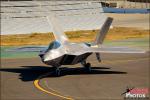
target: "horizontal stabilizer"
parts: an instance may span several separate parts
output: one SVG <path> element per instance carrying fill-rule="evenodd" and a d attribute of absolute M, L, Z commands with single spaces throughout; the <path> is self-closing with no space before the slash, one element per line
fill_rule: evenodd
<path fill-rule="evenodd" d="M 96 48 L 92 47 L 89 49 L 88 48 L 88 52 L 99 53 L 146 53 L 146 51 L 138 49 L 125 47 L 112 47 L 102 46 L 99 48 L 98 48 L 94 47 Z"/>

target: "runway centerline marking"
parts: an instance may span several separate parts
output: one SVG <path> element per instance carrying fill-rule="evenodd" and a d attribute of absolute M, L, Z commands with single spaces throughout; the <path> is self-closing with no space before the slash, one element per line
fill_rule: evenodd
<path fill-rule="evenodd" d="M 63 99 L 66 99 L 66 100 L 74 100 L 73 98 L 61 95 L 59 93 L 56 93 L 54 92 L 55 90 L 53 89 L 52 91 L 49 91 L 45 89 L 39 84 L 40 83 L 40 80 L 42 78 L 42 76 L 45 76 L 45 74 L 39 77 L 41 77 L 35 80 L 34 81 L 33 83 L 34 83 L 34 85 L 37 89 L 46 93 L 45 93 L 50 94 L 57 97 L 59 97 Z M 47 74 L 46 74 L 47 75 Z M 53 91 L 53 92 L 52 92 Z"/>

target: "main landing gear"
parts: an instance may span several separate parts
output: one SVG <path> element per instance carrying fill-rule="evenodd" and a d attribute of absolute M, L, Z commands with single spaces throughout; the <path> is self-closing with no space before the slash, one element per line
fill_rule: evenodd
<path fill-rule="evenodd" d="M 90 63 L 86 63 L 86 61 L 81 62 L 82 66 L 83 65 L 87 72 L 91 72 L 91 64 Z"/>

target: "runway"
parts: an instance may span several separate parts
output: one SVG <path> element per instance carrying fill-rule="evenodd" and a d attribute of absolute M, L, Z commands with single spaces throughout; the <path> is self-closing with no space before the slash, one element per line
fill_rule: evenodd
<path fill-rule="evenodd" d="M 1 76 L 1 100 L 30 100 L 34 99 L 39 100 L 60 100 L 64 99 L 65 100 L 69 99 L 78 100 L 119 100 L 124 98 L 124 95 L 120 95 L 125 91 L 127 87 L 144 88 L 149 88 L 149 53 L 144 54 L 101 54 L 102 58 L 102 62 L 100 63 L 97 61 L 94 54 L 88 58 L 88 62 L 92 63 L 92 72 L 88 74 L 80 64 L 75 65 L 63 66 L 61 68 L 61 77 L 55 77 L 53 73 L 51 68 L 42 63 L 39 58 L 29 58 L 9 59 L 1 59 L 1 70 L 0 68 Z"/>

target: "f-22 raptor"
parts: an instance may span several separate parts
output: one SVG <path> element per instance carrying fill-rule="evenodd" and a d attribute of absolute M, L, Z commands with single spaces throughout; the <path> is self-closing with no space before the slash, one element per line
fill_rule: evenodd
<path fill-rule="evenodd" d="M 50 43 L 48 48 L 42 47 L 39 48 L 45 50 L 40 51 L 39 55 L 43 63 L 50 65 L 54 67 L 56 76 L 60 76 L 60 69 L 59 69 L 61 65 L 73 65 L 79 63 L 81 63 L 89 73 L 91 70 L 91 65 L 90 63 L 86 61 L 89 56 L 94 53 L 96 54 L 96 57 L 99 62 L 101 62 L 100 53 L 144 53 L 145 51 L 134 49 L 129 48 L 125 47 L 113 47 L 103 46 L 102 44 L 110 27 L 113 20 L 113 18 L 109 17 L 107 17 L 101 28 L 101 30 L 97 33 L 95 41 L 92 43 L 77 43 L 69 42 L 69 40 L 65 34 L 64 35 L 64 31 L 60 25 L 59 20 L 58 22 L 57 18 L 50 16 L 47 17 L 49 23 L 52 28 L 55 39 L 56 40 Z M 28 49 L 33 49 L 30 51 L 38 51 L 37 48 L 28 47 Z M 26 47 L 22 47 L 24 48 L 19 48 L 19 50 L 26 51 L 28 51 Z"/>

